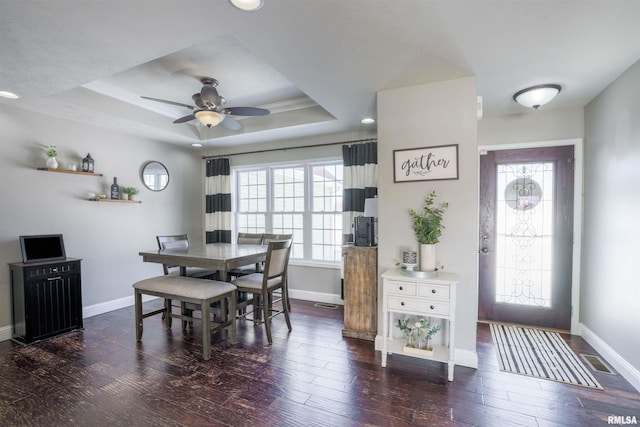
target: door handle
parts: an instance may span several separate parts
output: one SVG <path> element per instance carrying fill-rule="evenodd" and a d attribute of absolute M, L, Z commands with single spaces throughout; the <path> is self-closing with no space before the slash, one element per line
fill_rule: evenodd
<path fill-rule="evenodd" d="M 480 252 L 485 254 L 489 252 L 489 249 L 486 247 L 484 247 L 480 249 L 479 252 Z"/>

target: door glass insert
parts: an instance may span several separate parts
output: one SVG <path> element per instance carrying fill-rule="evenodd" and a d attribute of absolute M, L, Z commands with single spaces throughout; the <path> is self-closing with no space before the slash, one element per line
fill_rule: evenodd
<path fill-rule="evenodd" d="M 496 188 L 496 279 L 495 303 L 513 304 L 552 308 L 551 274 L 552 270 L 554 192 L 554 162 L 535 162 L 497 165 Z"/>

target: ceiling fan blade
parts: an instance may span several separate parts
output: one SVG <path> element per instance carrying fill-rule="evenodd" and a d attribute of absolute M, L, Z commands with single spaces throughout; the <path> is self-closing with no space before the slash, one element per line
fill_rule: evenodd
<path fill-rule="evenodd" d="M 214 86 L 208 85 L 204 85 L 201 90 L 200 94 L 200 98 L 209 108 L 213 108 L 221 106 L 221 100 L 217 90 Z"/>
<path fill-rule="evenodd" d="M 178 123 L 184 123 L 196 119 L 195 114 L 192 114 L 185 116 L 178 119 L 173 122 L 173 123 L 177 124 Z"/>
<path fill-rule="evenodd" d="M 252 107 L 231 107 L 223 109 L 225 113 L 228 114 L 240 116 L 260 116 L 267 115 L 271 112 L 269 110 L 260 108 Z"/>
<path fill-rule="evenodd" d="M 141 97 L 141 98 L 150 100 L 163 103 L 179 106 L 185 107 L 194 110 L 196 109 L 196 107 L 186 104 L 160 99 L 150 97 L 142 96 Z"/>
<path fill-rule="evenodd" d="M 240 123 L 233 119 L 227 116 L 226 116 L 220 124 L 222 126 L 228 129 L 236 131 L 241 129 L 242 127 Z"/>

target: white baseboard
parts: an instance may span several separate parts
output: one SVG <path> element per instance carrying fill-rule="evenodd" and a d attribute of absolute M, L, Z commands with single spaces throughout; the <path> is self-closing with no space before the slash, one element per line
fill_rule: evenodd
<path fill-rule="evenodd" d="M 132 296 L 111 301 L 104 303 L 96 304 L 91 306 L 83 307 L 83 319 L 127 307 L 134 305 L 134 297 Z M 12 324 L 4 327 L 0 328 L 0 341 L 10 340 L 12 336 Z M 152 296 L 143 295 L 143 303 L 158 298 Z"/>
<path fill-rule="evenodd" d="M 640 371 L 634 367 L 629 363 L 603 340 L 582 323 L 580 325 L 581 335 L 591 346 L 637 390 L 640 391 Z"/>
<path fill-rule="evenodd" d="M 87 318 L 123 308 L 129 307 L 134 305 L 134 295 L 110 301 L 89 306 L 83 307 L 83 318 Z M 311 301 L 329 303 L 343 306 L 344 302 L 340 297 L 340 295 L 308 291 L 289 289 L 290 298 Z M 12 326 L 10 325 L 0 328 L 0 341 L 10 340 L 12 335 Z M 157 297 L 143 295 L 143 302 L 154 300 Z"/>
<path fill-rule="evenodd" d="M 10 340 L 12 336 L 12 325 L 11 325 L 0 328 L 0 341 L 3 341 Z"/>
<path fill-rule="evenodd" d="M 119 299 L 97 304 L 90 306 L 83 307 L 83 318 L 93 317 L 94 316 L 123 308 L 129 307 L 134 305 L 134 295 L 130 296 Z M 157 299 L 157 297 L 147 295 L 143 295 L 142 298 L 143 302 L 151 301 L 152 300 Z"/>
<path fill-rule="evenodd" d="M 83 318 L 93 317 L 94 316 L 134 305 L 134 296 L 129 296 L 120 299 L 85 307 L 83 307 Z M 296 299 L 318 302 L 333 303 L 331 304 L 343 305 L 343 300 L 338 296 L 340 295 L 290 289 L 289 292 L 291 298 Z M 157 297 L 143 295 L 143 302 L 151 301 Z"/>
<path fill-rule="evenodd" d="M 344 301 L 341 299 L 340 295 L 335 294 L 323 293 L 311 291 L 298 290 L 294 289 L 289 289 L 289 294 L 290 298 L 316 302 L 320 302 L 339 305 L 344 305 Z"/>
<path fill-rule="evenodd" d="M 477 352 L 464 349 L 455 349 L 455 364 L 458 365 L 467 367 L 475 369 L 478 369 L 478 356 Z"/>
<path fill-rule="evenodd" d="M 475 369 L 479 368 L 478 367 L 478 357 L 477 352 L 463 349 L 455 349 L 454 361 L 456 365 L 463 366 Z M 382 336 L 377 335 L 375 339 L 375 343 L 374 347 L 376 351 L 381 351 L 382 345 Z"/>

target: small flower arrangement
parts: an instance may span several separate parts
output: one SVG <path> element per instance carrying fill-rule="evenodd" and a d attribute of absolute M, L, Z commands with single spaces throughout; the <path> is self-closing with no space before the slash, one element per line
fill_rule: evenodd
<path fill-rule="evenodd" d="M 55 145 L 49 145 L 46 151 L 47 156 L 50 157 L 57 157 L 57 149 Z"/>
<path fill-rule="evenodd" d="M 430 339 L 434 335 L 441 329 L 441 325 L 431 326 L 431 319 L 427 318 L 428 319 L 423 318 L 417 321 L 412 321 L 408 318 L 404 319 L 397 319 L 397 327 L 404 333 L 407 340 L 407 347 L 424 348 L 428 350 Z M 424 345 L 420 342 L 423 336 L 425 341 Z"/>

